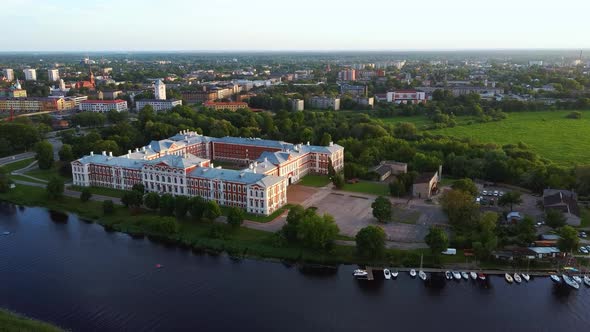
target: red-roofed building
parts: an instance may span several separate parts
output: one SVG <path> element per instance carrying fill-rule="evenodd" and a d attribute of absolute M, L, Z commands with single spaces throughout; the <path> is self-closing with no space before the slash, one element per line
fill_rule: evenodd
<path fill-rule="evenodd" d="M 399 90 L 395 91 L 387 92 L 387 102 L 391 103 L 402 104 L 411 104 L 426 103 L 426 93 L 421 91 L 413 90 Z"/>
<path fill-rule="evenodd" d="M 114 100 L 85 100 L 80 102 L 79 109 L 81 111 L 89 111 L 94 112 L 105 113 L 111 110 L 116 110 L 117 112 L 126 111 L 128 110 L 127 101 L 119 99 Z"/>
<path fill-rule="evenodd" d="M 243 109 L 248 108 L 248 104 L 244 102 L 217 102 L 207 101 L 202 105 L 208 108 L 211 108 L 215 110 L 224 110 L 226 109 L 232 111 L 236 111 L 239 109 Z"/>

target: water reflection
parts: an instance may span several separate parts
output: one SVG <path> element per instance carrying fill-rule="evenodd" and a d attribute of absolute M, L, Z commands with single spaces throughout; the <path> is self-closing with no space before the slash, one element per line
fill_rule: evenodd
<path fill-rule="evenodd" d="M 50 218 L 53 222 L 60 223 L 67 223 L 67 222 L 69 218 L 68 214 L 63 213 L 58 211 L 50 210 L 49 212 Z"/>

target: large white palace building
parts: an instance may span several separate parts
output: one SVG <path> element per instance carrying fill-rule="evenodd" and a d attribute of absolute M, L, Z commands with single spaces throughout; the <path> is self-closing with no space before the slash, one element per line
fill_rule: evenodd
<path fill-rule="evenodd" d="M 174 195 L 197 196 L 216 201 L 221 205 L 239 207 L 251 213 L 269 215 L 287 203 L 287 186 L 298 181 L 307 174 L 328 174 L 329 164 L 337 171 L 343 170 L 344 147 L 331 143 L 327 146 L 315 146 L 252 138 L 225 137 L 221 138 L 208 137 L 189 131 L 184 131 L 170 138 L 151 142 L 145 146 L 118 157 L 104 151 L 100 154 L 90 154 L 72 162 L 73 184 L 80 186 L 96 186 L 127 190 L 131 189 L 134 184 L 143 183 L 147 192 L 168 193 Z M 242 170 L 222 169 L 213 165 L 212 160 L 242 164 L 248 167 Z"/>

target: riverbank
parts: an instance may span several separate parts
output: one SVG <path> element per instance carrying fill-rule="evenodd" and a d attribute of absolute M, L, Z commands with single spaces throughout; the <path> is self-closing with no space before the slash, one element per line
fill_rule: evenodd
<path fill-rule="evenodd" d="M 59 332 L 64 330 L 50 324 L 33 319 L 22 316 L 0 308 L 0 331 L 8 331 L 31 332 Z"/>

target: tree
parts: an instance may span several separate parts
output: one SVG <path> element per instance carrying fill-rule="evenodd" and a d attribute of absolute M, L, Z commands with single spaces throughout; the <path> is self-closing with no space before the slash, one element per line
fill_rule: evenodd
<path fill-rule="evenodd" d="M 570 226 L 566 225 L 561 228 L 559 232 L 560 238 L 557 244 L 558 248 L 563 252 L 570 252 L 577 249 L 579 245 L 579 241 L 578 234 L 577 230 Z"/>
<path fill-rule="evenodd" d="M 425 243 L 429 246 L 432 253 L 435 257 L 439 255 L 448 248 L 448 236 L 446 232 L 442 229 L 437 227 L 431 226 L 428 233 L 425 237 Z"/>
<path fill-rule="evenodd" d="M 141 183 L 137 183 L 133 185 L 132 188 L 133 191 L 136 191 L 142 194 L 143 195 L 145 191 L 145 186 Z"/>
<path fill-rule="evenodd" d="M 148 208 L 152 210 L 157 210 L 159 207 L 160 198 L 159 194 L 154 192 L 149 192 L 151 193 L 146 194 L 144 198 L 144 205 Z"/>
<path fill-rule="evenodd" d="M 92 193 L 90 189 L 88 188 L 83 188 L 80 195 L 80 199 L 82 202 L 86 202 L 89 201 L 92 196 Z"/>
<path fill-rule="evenodd" d="M 389 190 L 391 195 L 396 197 L 400 197 L 404 195 L 406 192 L 406 188 L 404 183 L 398 179 L 394 179 L 393 181 L 389 183 Z"/>
<path fill-rule="evenodd" d="M 298 236 L 306 247 L 314 249 L 326 249 L 330 247 L 335 239 L 339 232 L 339 228 L 335 223 L 333 217 L 327 214 L 320 216 L 314 211 L 313 214 L 307 212 L 304 219 L 299 223 L 298 230 Z"/>
<path fill-rule="evenodd" d="M 467 178 L 463 178 L 465 179 L 456 180 L 452 185 L 452 189 L 456 190 L 460 190 L 469 194 L 474 197 L 478 195 L 478 189 L 474 182 L 471 179 Z"/>
<path fill-rule="evenodd" d="M 4 167 L 0 167 L 0 193 L 4 193 L 8 192 L 12 183 L 12 180 L 8 177 L 6 169 Z"/>
<path fill-rule="evenodd" d="M 143 194 L 138 191 L 132 190 L 130 191 L 126 191 L 121 198 L 121 201 L 125 207 L 136 208 L 141 206 L 143 202 Z"/>
<path fill-rule="evenodd" d="M 207 202 L 201 197 L 196 196 L 196 197 L 191 198 L 189 203 L 190 207 L 190 212 L 192 219 L 196 221 L 200 221 L 202 219 L 207 206 Z"/>
<path fill-rule="evenodd" d="M 165 194 L 160 197 L 159 207 L 160 205 L 160 215 L 163 216 L 172 216 L 174 212 L 175 208 L 175 197 L 170 194 Z"/>
<path fill-rule="evenodd" d="M 371 205 L 373 212 L 373 216 L 381 222 L 385 223 L 391 220 L 392 212 L 392 205 L 390 201 L 386 198 L 380 195 Z"/>
<path fill-rule="evenodd" d="M 321 139 L 320 142 L 320 146 L 327 146 L 332 142 L 332 138 L 330 134 L 326 132 L 326 133 L 323 134 Z"/>
<path fill-rule="evenodd" d="M 50 199 L 57 199 L 62 197 L 64 192 L 64 182 L 61 178 L 57 177 L 52 177 L 49 181 L 46 187 L 46 190 Z"/>
<path fill-rule="evenodd" d="M 498 244 L 498 239 L 495 233 L 495 229 L 497 224 L 498 216 L 495 212 L 487 211 L 481 217 L 478 223 L 478 233 L 475 237 L 476 241 L 473 242 L 473 248 L 475 253 L 478 258 L 482 259 L 486 259 L 491 255 L 492 251 L 496 249 Z"/>
<path fill-rule="evenodd" d="M 357 251 L 360 256 L 372 259 L 382 257 L 385 251 L 386 234 L 382 228 L 377 226 L 370 225 L 363 228 L 359 231 L 355 237 Z"/>
<path fill-rule="evenodd" d="M 506 193 L 498 199 L 498 204 L 501 206 L 510 206 L 510 211 L 513 211 L 513 205 L 517 205 L 522 204 L 523 201 L 521 197 L 521 192 L 512 191 Z"/>
<path fill-rule="evenodd" d="M 175 201 L 175 215 L 177 219 L 181 219 L 185 218 L 189 208 L 189 199 L 185 196 L 176 196 Z"/>
<path fill-rule="evenodd" d="M 113 213 L 114 211 L 114 204 L 112 200 L 104 200 L 102 204 L 103 210 L 103 214 L 105 215 L 109 215 Z"/>
<path fill-rule="evenodd" d="M 37 143 L 35 147 L 36 157 L 40 169 L 49 169 L 53 166 L 54 160 L 53 148 L 51 144 L 47 141 L 42 141 Z"/>
<path fill-rule="evenodd" d="M 301 205 L 297 205 L 290 208 L 287 216 L 285 225 L 282 227 L 281 232 L 282 234 L 288 241 L 293 242 L 298 239 L 298 226 L 301 221 L 305 217 L 306 211 Z"/>
<path fill-rule="evenodd" d="M 337 189 L 341 189 L 344 187 L 345 181 L 344 176 L 341 174 L 337 174 L 332 177 L 332 181 L 334 185 Z"/>
<path fill-rule="evenodd" d="M 566 219 L 564 215 L 560 210 L 554 209 L 550 209 L 546 211 L 545 218 L 546 224 L 551 227 L 555 229 L 559 228 L 565 225 L 566 223 Z"/>
<path fill-rule="evenodd" d="M 399 138 L 404 139 L 410 140 L 415 138 L 417 133 L 417 131 L 416 126 L 412 123 L 406 122 L 402 122 L 397 124 L 394 130 L 394 135 Z"/>
<path fill-rule="evenodd" d="M 206 210 L 205 211 L 205 215 L 209 220 L 213 221 L 218 218 L 222 214 L 221 209 L 217 202 L 213 200 L 207 202 Z"/>
<path fill-rule="evenodd" d="M 74 158 L 75 158 L 73 153 L 72 146 L 68 144 L 63 144 L 61 148 L 58 153 L 60 161 L 66 163 L 68 163 L 74 160 Z"/>
<path fill-rule="evenodd" d="M 448 191 L 445 191 L 441 196 L 440 200 L 443 211 L 447 214 L 450 224 L 458 230 L 468 231 L 475 227 L 479 216 L 479 206 L 474 202 L 473 197 L 469 194 L 459 190 L 452 190 Z"/>
<path fill-rule="evenodd" d="M 240 226 L 243 223 L 244 219 L 244 212 L 242 209 L 235 207 L 231 207 L 229 210 L 227 218 L 227 223 L 233 227 L 236 228 Z"/>
<path fill-rule="evenodd" d="M 535 225 L 533 219 L 527 216 L 521 221 L 516 225 L 518 239 L 521 245 L 527 246 L 531 243 L 535 241 L 536 235 Z"/>

